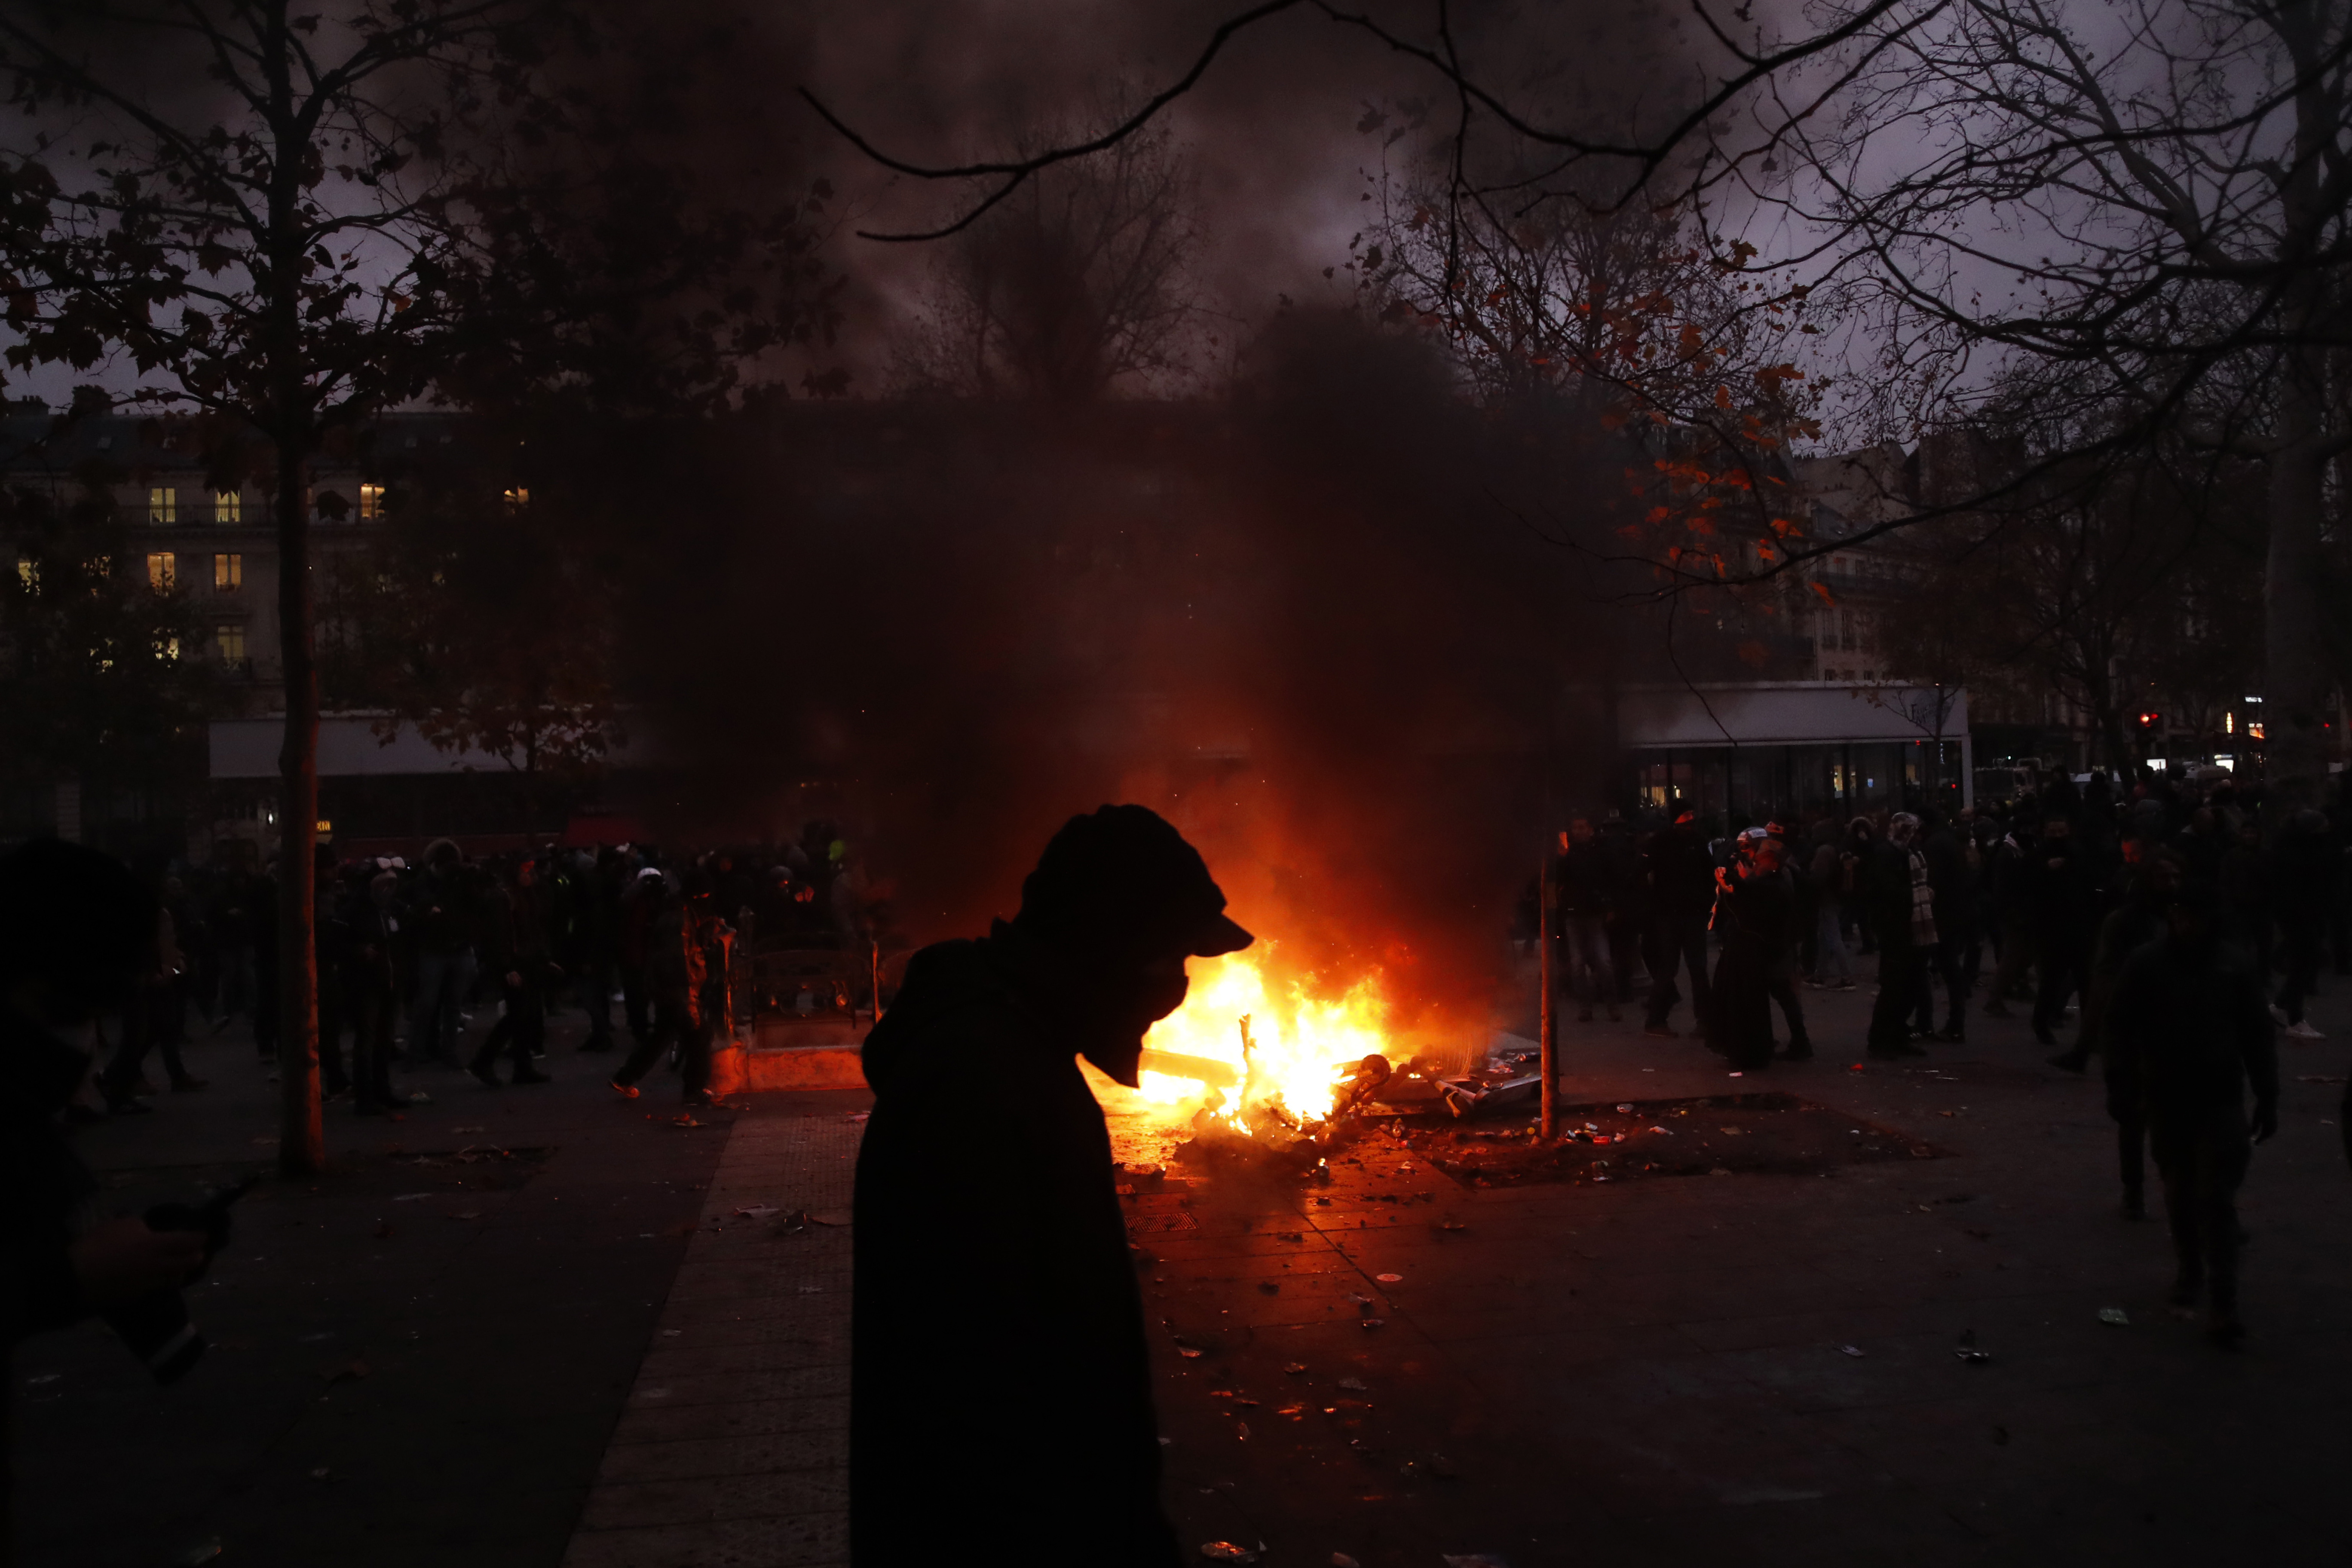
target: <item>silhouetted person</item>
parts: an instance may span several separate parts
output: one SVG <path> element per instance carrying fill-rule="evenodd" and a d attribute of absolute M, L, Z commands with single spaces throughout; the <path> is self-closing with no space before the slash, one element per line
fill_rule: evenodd
<path fill-rule="evenodd" d="M 2126 963 L 2137 951 L 2161 937 L 2168 928 L 2168 910 L 2183 883 L 2179 858 L 2160 849 L 2140 864 L 2123 903 L 2104 921 L 2084 990 L 2081 1027 L 2074 1048 L 2048 1059 L 2050 1064 L 2074 1072 L 2084 1072 L 2093 1051 L 2105 1054 L 2109 1114 L 2116 1124 L 2123 1214 L 2135 1220 L 2145 1215 L 2144 1152 L 2146 1142 L 2146 1121 L 2137 1100 L 2118 1091 L 2126 1078 L 2119 1073 L 2111 1037 L 2114 994 Z"/>
<path fill-rule="evenodd" d="M 2239 1226 L 2233 1198 L 2250 1163 L 2252 1145 L 2276 1132 L 2279 1085 L 2273 1026 L 2259 984 L 2243 951 L 2222 940 L 2221 894 L 2209 883 L 2191 883 L 2168 908 L 2168 931 L 2127 960 L 2116 986 L 2107 1032 L 2114 1062 L 2113 1094 L 2146 1116 L 2179 1264 L 2171 1300 L 2185 1308 L 2210 1288 L 2208 1332 L 2220 1342 L 2233 1343 L 2244 1334 L 2238 1315 Z M 2250 1084 L 2255 1102 L 2250 1125 L 2244 1098 Z"/>
<path fill-rule="evenodd" d="M 0 1211 L 0 1334 L 5 1346 L 178 1287 L 205 1262 L 205 1242 L 200 1232 L 152 1229 L 140 1217 L 89 1220 L 99 1186 L 62 1137 L 58 1118 L 89 1063 L 77 1044 L 100 1011 L 130 999 L 154 954 L 159 910 L 155 899 L 118 862 L 90 848 L 38 839 L 0 859 L 0 1160 L 7 1189 Z M 0 1563 L 14 1562 L 12 1518 L 0 1519 Z M 0 1502 L 13 1503 L 13 1480 L 0 1489 Z"/>
<path fill-rule="evenodd" d="M 1656 834 L 1642 854 L 1655 932 L 1653 986 L 1646 1008 L 1645 1034 L 1662 1037 L 1674 1035 L 1667 1020 L 1676 996 L 1675 977 L 1678 968 L 1688 973 L 1695 1022 L 1703 1034 L 1709 1026 L 1711 1000 L 1706 969 L 1707 923 L 1716 894 L 1715 868 L 1705 837 L 1693 813 L 1683 811 L 1672 825 Z"/>
<path fill-rule="evenodd" d="M 729 966 L 733 931 L 717 913 L 709 872 L 696 866 L 685 871 L 681 895 L 663 898 L 649 928 L 646 974 L 654 1005 L 653 1032 L 629 1055 L 611 1082 L 625 1097 L 636 1098 L 636 1083 L 671 1046 L 677 1049 L 685 1100 L 690 1106 L 714 1103 L 708 1089 L 713 1038 L 730 1026 Z"/>
<path fill-rule="evenodd" d="M 555 967 L 551 959 L 547 914 L 539 886 L 536 862 L 527 858 L 515 864 L 510 881 L 495 884 L 484 900 L 484 957 L 499 985 L 503 1006 L 501 1016 L 487 1033 L 468 1065 L 470 1074 L 490 1087 L 499 1086 L 494 1066 L 500 1050 L 509 1051 L 513 1060 L 512 1081 L 518 1084 L 546 1082 L 549 1077 L 534 1068 L 532 1058 L 543 1050 L 545 1022 L 544 990 Z"/>
<path fill-rule="evenodd" d="M 1160 1455 L 1140 1305 L 1103 1116 L 1076 1065 L 1081 1056 L 1118 1082 L 1136 1083 L 1143 1033 L 1183 1001 L 1186 957 L 1235 952 L 1253 939 L 1223 913 L 1224 900 L 1199 856 L 1170 825 L 1142 806 L 1118 805 L 1073 819 L 1054 837 L 1024 887 L 1020 914 L 981 940 L 940 943 L 916 953 L 896 1001 L 866 1044 L 865 1071 L 877 1094 L 857 1170 L 851 1439 L 851 1554 L 860 1568 L 1007 1560 L 1062 1568 L 1171 1568 L 1184 1558 L 1159 1501 Z M 991 1194 L 985 1205 L 956 1199 L 983 1178 Z"/>
<path fill-rule="evenodd" d="M 1889 819 L 1886 839 L 1874 850 L 1867 872 L 1870 922 L 1878 938 L 1880 989 L 1873 1007 L 1867 1036 L 1868 1055 L 1881 1058 L 1926 1054 L 1910 1041 L 1907 1023 L 1926 991 L 1929 956 L 1937 939 L 1926 856 L 1916 845 L 1918 818 L 1900 812 Z"/>
<path fill-rule="evenodd" d="M 2038 1043 L 2055 1046 L 2054 1029 L 2062 1023 L 2067 1000 L 2083 984 L 2102 912 L 2090 852 L 2075 837 L 2071 818 L 2053 815 L 2042 821 L 2041 840 L 2026 848 L 2021 864 L 2039 979 L 2032 1026 Z"/>

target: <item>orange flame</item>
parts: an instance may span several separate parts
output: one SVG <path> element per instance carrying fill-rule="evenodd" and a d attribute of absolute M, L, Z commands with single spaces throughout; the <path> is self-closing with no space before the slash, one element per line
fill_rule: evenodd
<path fill-rule="evenodd" d="M 1195 962 L 1186 1004 L 1147 1033 L 1139 1089 L 1141 1099 L 1167 1107 L 1203 1101 L 1221 1119 L 1241 1129 L 1269 1115 L 1292 1122 L 1318 1121 L 1332 1113 L 1338 1082 L 1369 1054 L 1389 1054 L 1391 1006 L 1380 970 L 1370 971 L 1336 996 L 1318 995 L 1318 976 L 1305 973 L 1286 984 L 1268 977 L 1267 965 L 1279 944 L 1268 940 L 1248 952 Z"/>

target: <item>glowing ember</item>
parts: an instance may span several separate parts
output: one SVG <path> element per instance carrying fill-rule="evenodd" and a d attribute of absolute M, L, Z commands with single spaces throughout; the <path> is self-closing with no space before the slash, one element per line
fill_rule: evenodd
<path fill-rule="evenodd" d="M 1377 969 L 1364 975 L 1334 998 L 1318 995 L 1318 977 L 1309 973 L 1286 984 L 1268 979 L 1265 967 L 1277 946 L 1269 941 L 1248 952 L 1193 962 L 1186 1005 L 1149 1032 L 1139 1086 L 1141 1098 L 1164 1107 L 1202 1102 L 1219 1118 L 1245 1131 L 1253 1121 L 1307 1121 L 1330 1115 L 1338 1090 L 1364 1057 L 1388 1053 L 1389 1004 Z"/>

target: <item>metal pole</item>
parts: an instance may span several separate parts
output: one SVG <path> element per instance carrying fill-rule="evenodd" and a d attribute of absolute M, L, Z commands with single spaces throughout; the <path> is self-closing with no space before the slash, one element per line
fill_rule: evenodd
<path fill-rule="evenodd" d="M 875 1022 L 879 1024 L 882 1009 L 882 977 L 878 950 L 878 937 L 870 941 L 870 964 L 871 1006 Z"/>
<path fill-rule="evenodd" d="M 1540 1002 L 1539 1028 L 1541 1079 L 1541 1136 L 1549 1142 L 1556 1133 L 1558 1073 L 1554 940 L 1556 890 L 1549 875 L 1550 856 L 1548 851 L 1538 861 L 1538 930 Z"/>

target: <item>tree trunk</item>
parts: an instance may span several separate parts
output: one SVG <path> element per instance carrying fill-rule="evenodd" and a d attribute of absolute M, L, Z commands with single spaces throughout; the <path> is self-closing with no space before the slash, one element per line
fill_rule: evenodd
<path fill-rule="evenodd" d="M 2268 488 L 2269 537 L 2264 587 L 2266 669 L 2262 713 L 2265 780 L 2273 795 L 2288 808 L 2317 804 L 2324 775 L 2328 692 L 2320 604 L 2326 456 L 2309 389 L 2296 386 L 2292 373 L 2281 395 L 2284 441 L 2271 459 Z"/>
<path fill-rule="evenodd" d="M 280 990 L 279 1068 L 281 1088 L 279 1169 L 289 1175 L 316 1174 L 324 1165 L 318 1038 L 314 837 L 319 805 L 317 758 L 319 693 L 312 636 L 305 466 L 291 443 L 280 444 L 275 507 L 279 562 L 278 614 L 285 715 L 281 752 L 281 867 L 278 921 Z"/>

